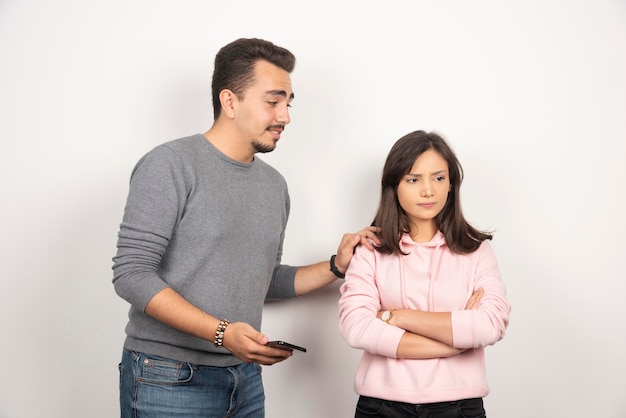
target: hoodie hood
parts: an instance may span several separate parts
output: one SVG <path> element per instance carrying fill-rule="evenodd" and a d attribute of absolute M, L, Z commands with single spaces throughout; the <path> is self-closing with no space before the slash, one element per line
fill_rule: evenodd
<path fill-rule="evenodd" d="M 412 240 L 409 234 L 405 234 L 401 237 L 400 242 L 400 247 L 404 253 L 410 252 L 412 248 L 417 246 L 430 247 L 434 247 L 436 248 L 446 244 L 445 238 L 442 232 L 438 230 L 432 239 L 428 242 L 418 243 Z"/>

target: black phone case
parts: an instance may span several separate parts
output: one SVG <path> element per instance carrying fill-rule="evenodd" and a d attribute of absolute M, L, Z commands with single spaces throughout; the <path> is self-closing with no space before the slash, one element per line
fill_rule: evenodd
<path fill-rule="evenodd" d="M 296 350 L 304 352 L 308 351 L 306 349 L 306 348 L 293 344 L 283 341 L 269 341 L 267 345 L 283 349 Z"/>

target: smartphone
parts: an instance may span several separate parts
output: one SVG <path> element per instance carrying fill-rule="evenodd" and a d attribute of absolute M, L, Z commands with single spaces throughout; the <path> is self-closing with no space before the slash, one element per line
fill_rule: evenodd
<path fill-rule="evenodd" d="M 271 341 L 266 344 L 270 346 L 287 350 L 292 351 L 295 349 L 304 352 L 308 351 L 305 349 L 307 348 L 302 347 L 283 341 Z"/>

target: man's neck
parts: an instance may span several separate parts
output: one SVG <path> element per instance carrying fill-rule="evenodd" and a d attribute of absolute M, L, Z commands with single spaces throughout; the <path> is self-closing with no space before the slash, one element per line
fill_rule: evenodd
<path fill-rule="evenodd" d="M 228 132 L 228 130 L 222 129 L 218 126 L 214 125 L 203 135 L 207 140 L 222 153 L 233 160 L 245 163 L 251 163 L 254 159 L 254 151 L 251 146 L 244 143 L 231 132 Z"/>

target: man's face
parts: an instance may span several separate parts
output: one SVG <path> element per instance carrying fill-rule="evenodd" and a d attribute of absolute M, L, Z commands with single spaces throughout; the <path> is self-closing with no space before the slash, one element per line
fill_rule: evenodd
<path fill-rule="evenodd" d="M 262 60 L 256 63 L 254 74 L 254 83 L 246 89 L 241 100 L 237 101 L 236 123 L 245 141 L 249 141 L 255 152 L 273 152 L 285 126 L 290 122 L 289 110 L 290 104 L 294 97 L 289 73 L 266 61 Z"/>

